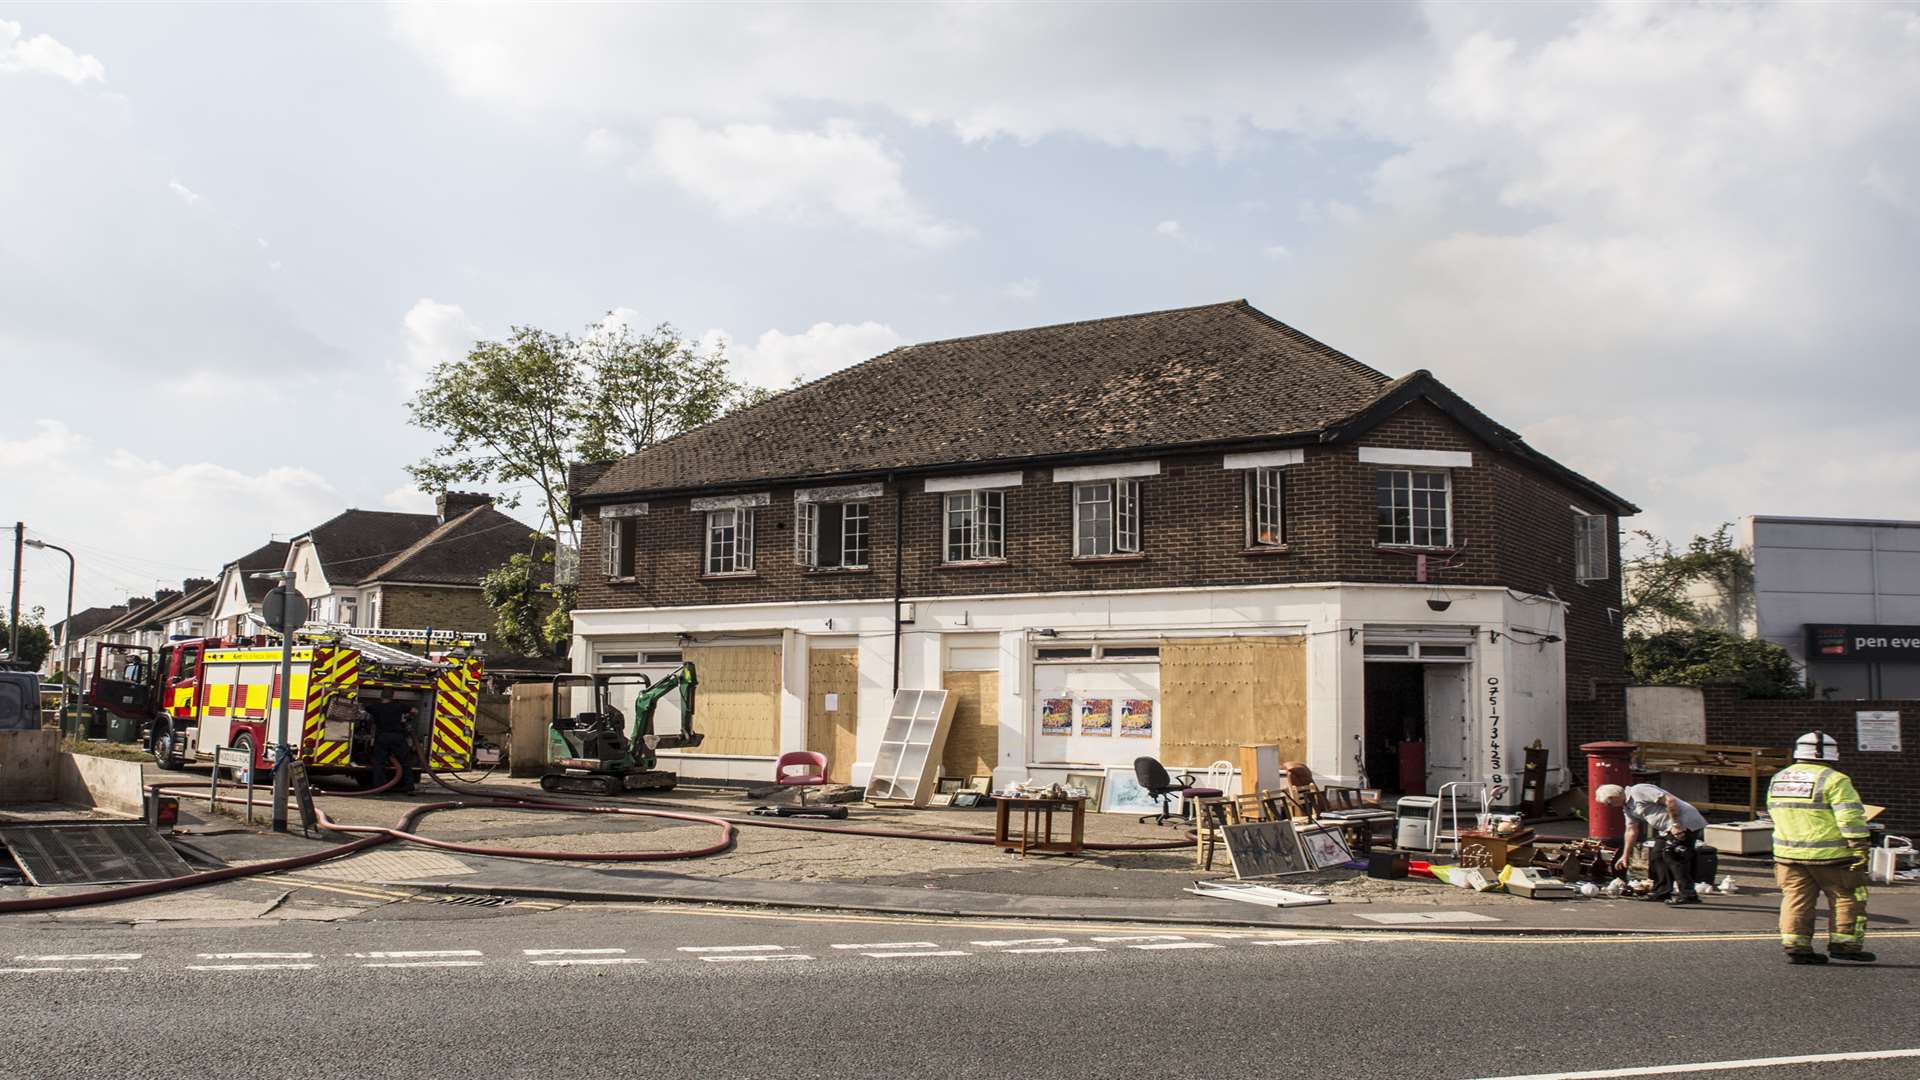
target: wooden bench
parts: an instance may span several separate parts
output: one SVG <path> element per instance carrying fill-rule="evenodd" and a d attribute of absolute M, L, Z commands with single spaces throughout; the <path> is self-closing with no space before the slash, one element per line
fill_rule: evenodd
<path fill-rule="evenodd" d="M 1746 803 L 1695 802 L 1696 809 L 1746 813 L 1752 819 L 1764 805 L 1761 781 L 1791 764 L 1791 751 L 1782 748 L 1709 744 L 1641 742 L 1634 753 L 1635 772 L 1742 778 L 1747 779 L 1749 795 Z"/>

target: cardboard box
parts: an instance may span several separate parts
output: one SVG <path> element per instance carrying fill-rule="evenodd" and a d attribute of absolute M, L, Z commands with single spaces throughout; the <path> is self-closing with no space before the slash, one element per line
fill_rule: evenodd
<path fill-rule="evenodd" d="M 1768 854 L 1772 851 L 1773 828 L 1771 822 L 1762 821 L 1719 824 L 1709 824 L 1705 831 L 1704 841 L 1723 853 L 1743 855 Z"/>

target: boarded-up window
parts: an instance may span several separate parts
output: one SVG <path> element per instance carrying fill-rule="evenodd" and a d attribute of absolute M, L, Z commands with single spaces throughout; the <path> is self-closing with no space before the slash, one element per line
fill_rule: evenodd
<path fill-rule="evenodd" d="M 856 751 L 859 679 L 858 654 L 856 649 L 813 648 L 809 655 L 809 691 L 807 748 L 828 755 L 828 778 L 835 783 L 848 783 Z"/>
<path fill-rule="evenodd" d="M 696 729 L 706 736 L 697 753 L 727 755 L 776 756 L 779 741 L 780 647 L 776 645 L 754 646 L 715 646 L 684 649 L 685 659 L 695 665 L 697 678 Z"/>
<path fill-rule="evenodd" d="M 1300 637 L 1253 637 L 1231 639 L 1167 639 L 1162 643 L 1159 679 L 1162 712 L 1161 759 L 1169 767 L 1204 767 L 1217 760 L 1236 761 L 1241 744 L 1278 744 L 1282 760 L 1306 760 L 1306 684 L 1305 639 Z"/>
<path fill-rule="evenodd" d="M 991 773 L 998 757 L 998 691 L 999 673 L 995 671 L 949 671 L 944 674 L 943 685 L 954 697 L 956 704 L 941 761 L 941 775 L 953 777 L 967 777 Z"/>

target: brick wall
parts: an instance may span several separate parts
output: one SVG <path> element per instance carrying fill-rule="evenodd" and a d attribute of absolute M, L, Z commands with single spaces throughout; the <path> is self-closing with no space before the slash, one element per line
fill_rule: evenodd
<path fill-rule="evenodd" d="M 1593 679 L 1588 696 L 1572 693 L 1567 705 L 1567 721 L 1569 754 L 1576 754 L 1579 746 L 1589 742 L 1627 740 L 1629 731 L 1626 701 L 1626 681 L 1618 678 L 1608 679 Z M 1576 757 L 1577 769 L 1584 769 L 1584 764 Z"/>
<path fill-rule="evenodd" d="M 1840 742 L 1841 759 L 1837 767 L 1850 776 L 1866 802 L 1888 808 L 1879 821 L 1892 833 L 1910 836 L 1920 831 L 1920 701 L 1833 701 L 1745 699 L 1732 687 L 1708 687 L 1704 689 L 1707 740 L 1711 743 L 1791 748 L 1800 734 L 1822 729 Z M 1901 753 L 1860 752 L 1855 749 L 1855 711 L 1899 711 L 1901 715 Z M 1716 800 L 1731 794 L 1740 801 L 1746 798 L 1745 782 L 1714 779 Z M 1729 783 L 1738 784 L 1738 790 L 1722 789 Z"/>
<path fill-rule="evenodd" d="M 413 629 L 439 629 L 486 633 L 490 638 L 485 651 L 487 658 L 518 656 L 512 649 L 503 649 L 493 639 L 495 618 L 478 588 L 466 588 L 384 584 L 380 588 L 378 623 L 384 628 Z"/>
<path fill-rule="evenodd" d="M 1005 491 L 1006 561 L 992 566 L 943 566 L 943 494 L 925 492 L 919 478 L 904 479 L 904 591 L 916 596 L 1324 582 L 1414 583 L 1417 563 L 1412 554 L 1375 546 L 1375 465 L 1359 462 L 1357 443 L 1306 448 L 1302 465 L 1287 468 L 1285 550 L 1249 552 L 1245 532 L 1246 472 L 1222 468 L 1220 454 L 1158 455 L 1162 472 L 1141 482 L 1144 554 L 1094 560 L 1073 559 L 1071 485 L 1053 483 L 1050 470 L 1027 470 L 1024 485 Z M 1568 626 L 1552 628 L 1567 640 L 1569 698 L 1588 699 L 1595 679 L 1620 677 L 1625 669 L 1619 631 L 1610 610 L 1620 607 L 1617 550 L 1608 580 L 1582 586 L 1574 581 L 1572 504 L 1587 502 L 1553 479 L 1508 455 L 1495 453 L 1431 404 L 1416 401 L 1357 441 L 1368 446 L 1472 452 L 1473 468 L 1453 471 L 1454 553 L 1429 557 L 1429 581 L 1437 585 L 1503 585 L 1533 593 L 1552 591 L 1569 602 Z M 605 530 L 592 508 L 584 516 L 580 606 L 586 609 L 883 598 L 893 595 L 895 491 L 870 503 L 871 568 L 866 571 L 810 571 L 795 565 L 793 488 L 769 487 L 771 504 L 756 511 L 756 573 L 749 577 L 703 577 L 704 514 L 689 510 L 689 499 L 647 499 L 649 512 L 637 522 L 636 575 L 632 581 L 608 581 L 600 571 Z"/>

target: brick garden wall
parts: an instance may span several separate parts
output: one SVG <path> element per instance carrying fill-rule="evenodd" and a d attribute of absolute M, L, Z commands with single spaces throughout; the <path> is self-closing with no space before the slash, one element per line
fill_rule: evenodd
<path fill-rule="evenodd" d="M 1735 687 L 1709 687 L 1704 690 L 1707 740 L 1713 743 L 1791 748 L 1798 736 L 1812 730 L 1823 730 L 1840 741 L 1841 759 L 1837 767 L 1852 778 L 1865 802 L 1888 808 L 1879 821 L 1892 833 L 1911 836 L 1920 831 L 1920 701 L 1862 701 L 1758 700 L 1742 698 Z M 1855 711 L 1898 711 L 1901 715 L 1902 753 L 1858 752 L 1855 740 Z M 1715 800 L 1746 799 L 1745 782 L 1715 778 Z"/>
<path fill-rule="evenodd" d="M 484 651 L 488 660 L 507 657 L 518 658 L 518 654 L 493 640 L 495 617 L 478 588 L 467 588 L 382 584 L 380 591 L 379 621 L 384 628 L 459 630 L 489 634 L 489 640 Z"/>

